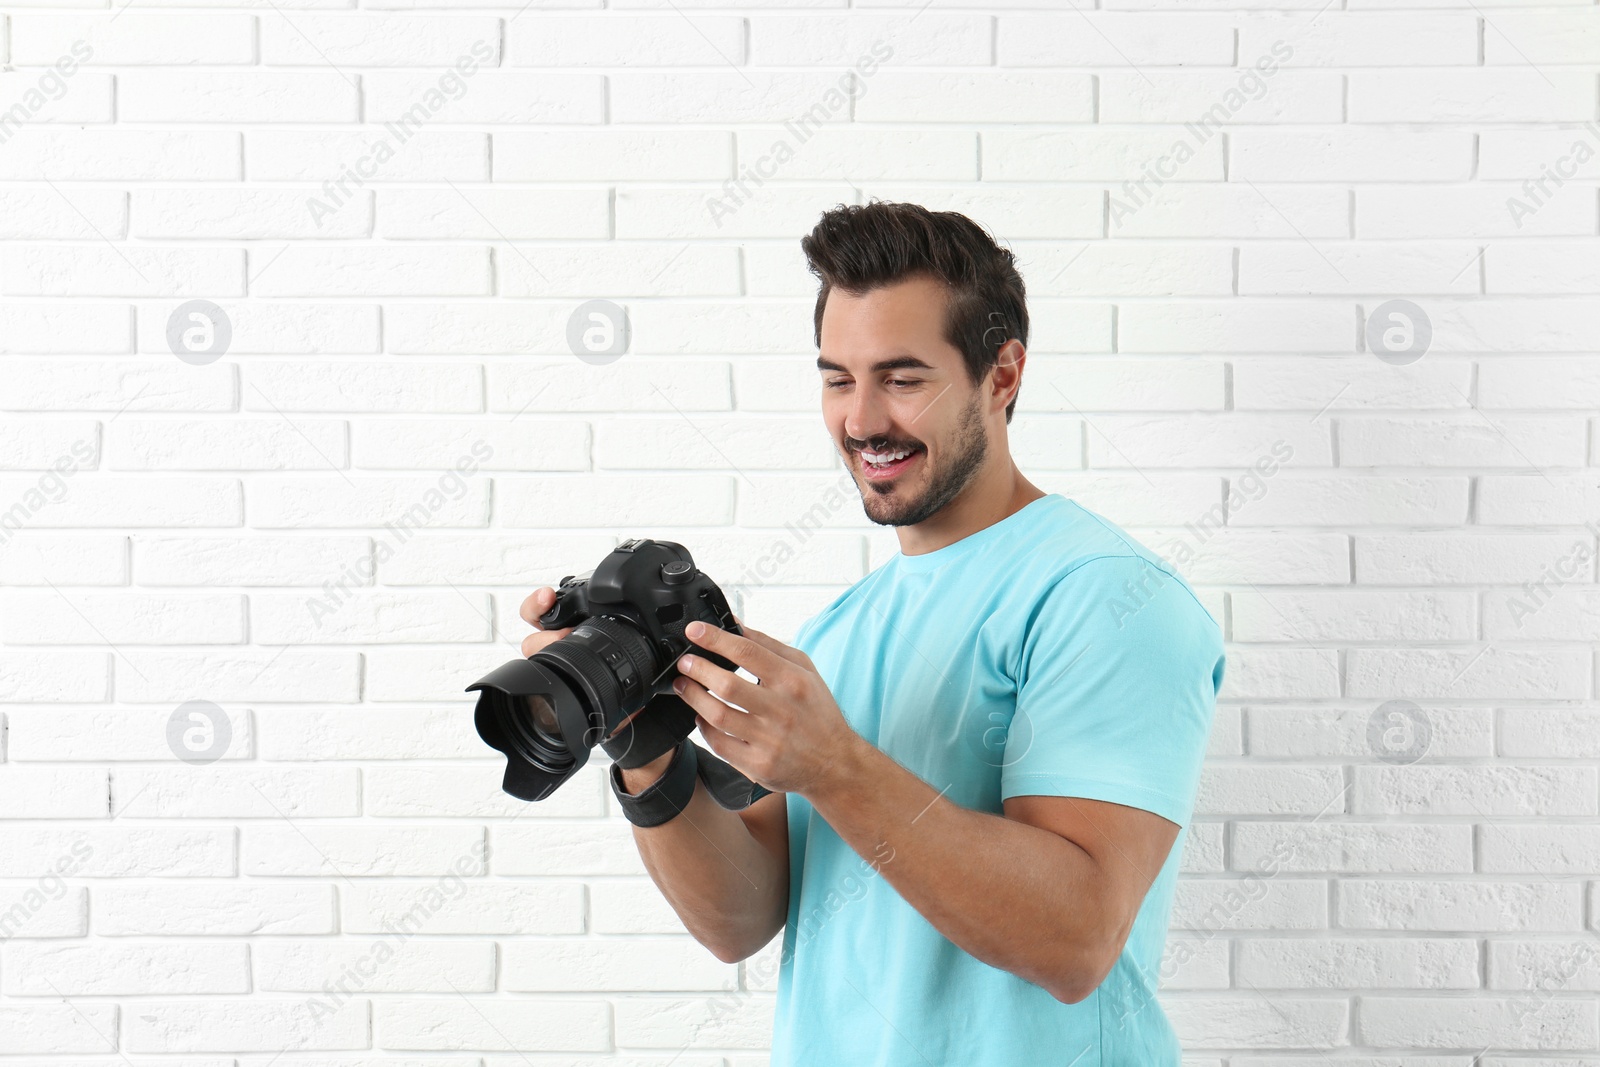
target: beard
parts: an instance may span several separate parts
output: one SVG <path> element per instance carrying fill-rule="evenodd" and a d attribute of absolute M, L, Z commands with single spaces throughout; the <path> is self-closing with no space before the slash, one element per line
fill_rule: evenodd
<path fill-rule="evenodd" d="M 982 420 L 980 392 L 975 392 L 971 402 L 963 411 L 950 446 L 949 458 L 940 466 L 933 466 L 931 452 L 924 453 L 928 478 L 926 487 L 916 496 L 909 495 L 902 476 L 887 484 L 874 483 L 858 478 L 865 513 L 870 520 L 880 525 L 899 526 L 917 525 L 942 511 L 961 493 L 981 469 L 987 453 L 987 440 Z"/>

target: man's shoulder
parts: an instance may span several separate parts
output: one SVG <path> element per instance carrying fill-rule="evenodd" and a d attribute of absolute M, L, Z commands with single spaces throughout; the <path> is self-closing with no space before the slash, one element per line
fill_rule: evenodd
<path fill-rule="evenodd" d="M 1053 595 L 1097 599 L 1108 606 L 1107 621 L 1116 622 L 1122 610 L 1139 610 L 1158 601 L 1169 612 L 1190 617 L 1203 627 L 1214 627 L 1218 624 L 1176 565 L 1107 517 L 1072 500 L 1063 512 L 1064 521 L 1056 525 L 1042 551 L 1054 564 L 1041 574 L 1036 592 L 1040 599 Z"/>

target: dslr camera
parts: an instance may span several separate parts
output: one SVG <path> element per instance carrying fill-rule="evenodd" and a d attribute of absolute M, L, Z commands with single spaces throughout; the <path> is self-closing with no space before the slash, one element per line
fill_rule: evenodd
<path fill-rule="evenodd" d="M 695 711 L 671 690 L 679 657 L 689 650 L 732 672 L 739 668 L 726 658 L 694 645 L 683 632 L 693 620 L 737 634 L 741 632 L 718 585 L 696 567 L 688 550 L 673 542 L 634 538 L 617 545 L 591 572 L 562 578 L 553 607 L 538 619 L 543 629 L 575 628 L 530 657 L 507 662 L 466 689 L 479 692 L 474 721 L 481 738 L 508 758 L 502 787 L 507 794 L 532 802 L 545 799 L 584 765 L 592 747 L 603 745 L 620 767 L 639 766 L 677 746 L 695 727 Z M 743 807 L 768 792 L 704 750 L 701 758 L 718 764 L 713 794 L 724 807 Z"/>

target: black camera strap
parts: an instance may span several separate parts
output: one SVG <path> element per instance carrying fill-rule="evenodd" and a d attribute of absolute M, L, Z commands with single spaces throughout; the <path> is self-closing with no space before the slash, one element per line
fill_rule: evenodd
<path fill-rule="evenodd" d="M 698 751 L 698 776 L 705 783 L 712 798 L 724 809 L 738 811 L 748 807 L 772 791 L 754 782 L 719 757 L 695 743 L 691 743 Z"/>

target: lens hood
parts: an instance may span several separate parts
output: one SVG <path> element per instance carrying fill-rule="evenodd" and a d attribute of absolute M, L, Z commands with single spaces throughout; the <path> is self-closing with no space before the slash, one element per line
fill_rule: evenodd
<path fill-rule="evenodd" d="M 530 732 L 529 717 L 525 710 L 527 697 L 544 697 L 554 710 L 563 736 L 582 737 L 591 728 L 582 704 L 569 681 L 534 658 L 513 660 L 501 665 L 466 689 L 481 692 L 475 715 L 475 727 L 485 742 L 508 756 L 503 785 L 504 792 L 530 802 L 545 799 L 573 772 L 587 761 L 590 749 L 586 746 L 551 748 Z"/>

